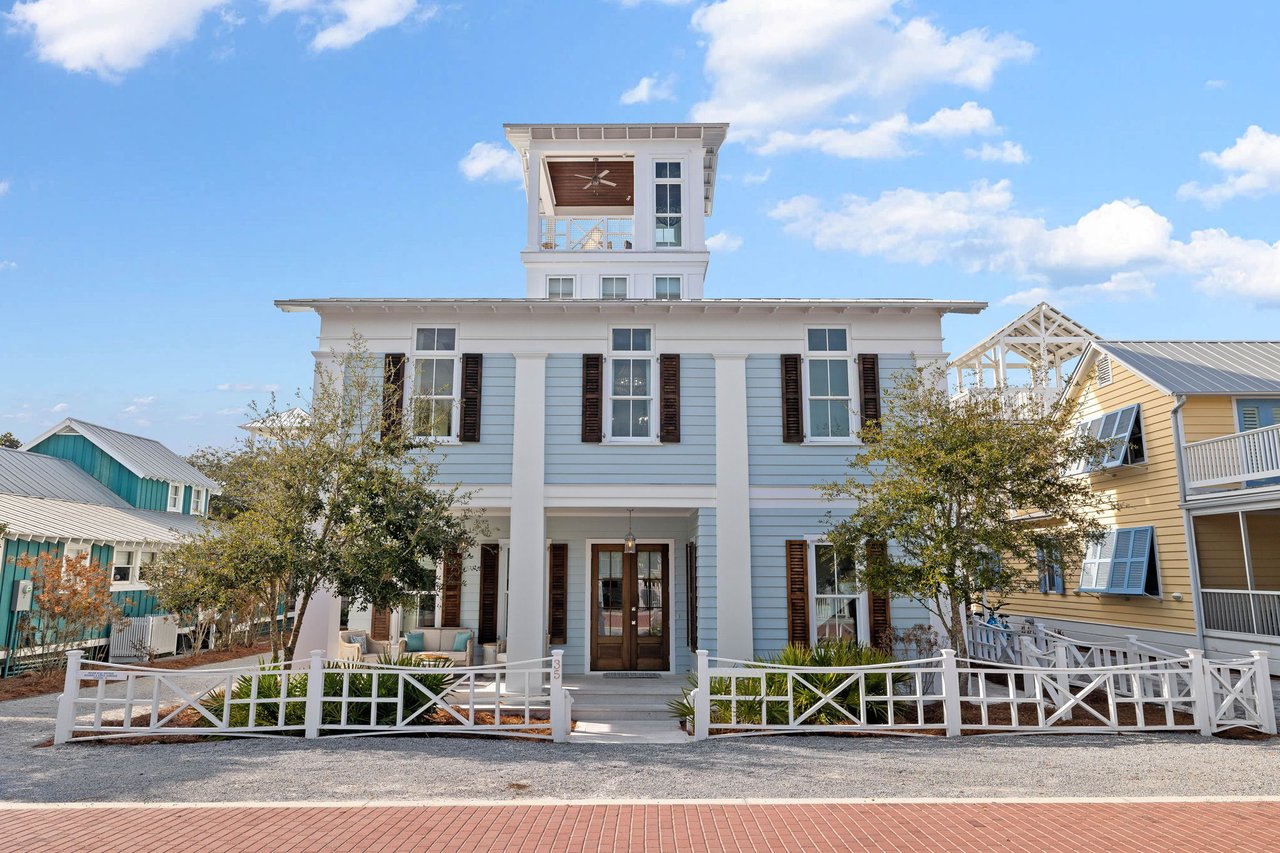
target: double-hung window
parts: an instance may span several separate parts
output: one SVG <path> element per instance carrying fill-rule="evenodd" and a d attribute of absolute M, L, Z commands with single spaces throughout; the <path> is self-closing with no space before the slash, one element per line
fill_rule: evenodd
<path fill-rule="evenodd" d="M 204 507 L 204 490 L 193 486 L 189 511 L 191 515 L 202 515 Z"/>
<path fill-rule="evenodd" d="M 682 200 L 681 163 L 674 161 L 660 161 L 655 163 L 655 246 L 662 248 L 682 247 Z"/>
<path fill-rule="evenodd" d="M 137 566 L 134 559 L 136 552 L 116 549 L 113 554 L 111 583 L 131 583 L 137 581 Z"/>
<path fill-rule="evenodd" d="M 1083 563 L 1079 591 L 1119 595 L 1159 595 L 1159 585 L 1157 573 L 1154 527 L 1146 527 L 1111 529 L 1100 541 L 1089 544 Z"/>
<path fill-rule="evenodd" d="M 549 300 L 570 300 L 574 299 L 575 283 L 574 277 L 570 276 L 552 276 L 547 278 L 547 295 Z"/>
<path fill-rule="evenodd" d="M 412 416 L 415 436 L 447 438 L 454 436 L 455 411 L 457 402 L 457 371 L 458 367 L 456 329 L 448 326 L 416 329 L 412 394 Z"/>
<path fill-rule="evenodd" d="M 813 543 L 812 563 L 814 567 L 813 590 L 813 642 L 829 638 L 848 639 L 862 642 L 870 636 L 867 622 L 865 597 L 859 589 L 854 562 L 846 556 L 838 556 L 833 545 L 823 542 Z"/>
<path fill-rule="evenodd" d="M 655 276 L 655 299 L 667 301 L 679 301 L 682 296 L 682 280 L 680 276 Z"/>
<path fill-rule="evenodd" d="M 179 483 L 170 483 L 169 488 L 167 510 L 171 512 L 181 512 L 181 508 L 183 493 L 183 485 Z"/>
<path fill-rule="evenodd" d="M 851 411 L 851 364 L 847 330 L 843 328 L 809 328 L 807 332 L 806 387 L 808 399 L 808 440 L 847 440 L 852 436 Z"/>
<path fill-rule="evenodd" d="M 607 300 L 624 300 L 628 298 L 628 278 L 625 276 L 603 276 L 601 279 L 601 298 Z"/>
<path fill-rule="evenodd" d="M 619 440 L 652 439 L 652 427 L 653 393 L 652 389 L 653 355 L 652 330 L 647 328 L 615 328 L 611 330 L 609 376 L 610 401 L 609 438 Z"/>
<path fill-rule="evenodd" d="M 1081 431 L 1108 444 L 1106 451 L 1098 457 L 1082 459 L 1077 462 L 1069 473 L 1075 474 L 1098 471 L 1145 462 L 1145 452 L 1142 429 L 1140 405 L 1135 404 L 1106 414 L 1081 424 Z"/>

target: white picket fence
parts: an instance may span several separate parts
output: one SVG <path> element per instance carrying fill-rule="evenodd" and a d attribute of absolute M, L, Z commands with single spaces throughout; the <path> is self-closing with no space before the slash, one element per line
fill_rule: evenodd
<path fill-rule="evenodd" d="M 491 666 L 465 667 L 437 666 L 405 667 L 330 659 L 317 650 L 307 660 L 245 667 L 174 670 L 86 661 L 79 651 L 69 652 L 65 688 L 59 702 L 54 743 L 146 736 L 173 735 L 348 737 L 394 733 L 469 734 L 567 741 L 571 727 L 571 696 L 564 686 L 562 652 L 557 650 L 549 658 Z"/>

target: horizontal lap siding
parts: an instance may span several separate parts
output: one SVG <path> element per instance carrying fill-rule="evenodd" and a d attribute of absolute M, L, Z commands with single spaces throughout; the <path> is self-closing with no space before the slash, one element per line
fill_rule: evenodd
<path fill-rule="evenodd" d="M 1123 527 L 1154 526 L 1161 597 L 1076 594 L 1081 566 L 1066 566 L 1066 595 L 1032 592 L 1010 596 L 1006 612 L 1051 620 L 1057 618 L 1136 628 L 1188 633 L 1195 629 L 1183 512 L 1179 506 L 1176 450 L 1170 421 L 1174 401 L 1113 359 L 1113 381 L 1101 389 L 1091 376 L 1081 394 L 1080 417 L 1083 421 L 1137 402 L 1140 406 L 1147 463 L 1143 466 L 1127 466 L 1090 475 L 1094 490 L 1108 493 L 1125 506 L 1102 519 L 1108 526 Z M 1170 595 L 1181 591 L 1184 601 L 1174 601 Z"/>
<path fill-rule="evenodd" d="M 656 446 L 601 445 L 581 442 L 582 357 L 578 355 L 553 354 L 547 358 L 546 395 L 546 482 L 552 484 L 659 484 L 702 485 L 715 483 L 715 427 L 714 360 L 706 355 L 682 355 L 681 360 L 681 442 Z M 657 384 L 651 421 L 657 430 Z M 605 417 L 609 416 L 607 399 Z"/>
<path fill-rule="evenodd" d="M 75 464 L 133 506 L 140 506 L 140 478 L 126 467 L 81 435 L 59 435 L 52 435 L 30 449 L 33 452 L 67 460 Z"/>
<path fill-rule="evenodd" d="M 1185 441 L 1192 442 L 1231 434 L 1237 431 L 1236 411 L 1233 398 L 1226 396 L 1189 396 L 1181 412 L 1181 417 Z"/>
<path fill-rule="evenodd" d="M 747 360 L 747 410 L 750 483 L 754 486 L 787 486 L 812 487 L 842 479 L 850 474 L 849 463 L 859 452 L 857 445 L 808 445 L 782 442 L 781 372 L 780 355 L 752 355 Z M 908 355 L 891 355 L 879 354 L 879 376 L 882 389 L 893 386 L 900 371 L 913 367 L 913 359 Z M 808 414 L 806 410 L 806 429 L 808 425 Z"/>
<path fill-rule="evenodd" d="M 444 482 L 471 484 L 503 484 L 511 482 L 514 427 L 514 402 L 515 360 L 513 356 L 504 354 L 486 354 L 483 359 L 480 441 L 440 446 L 437 451 L 439 462 L 438 479 Z"/>

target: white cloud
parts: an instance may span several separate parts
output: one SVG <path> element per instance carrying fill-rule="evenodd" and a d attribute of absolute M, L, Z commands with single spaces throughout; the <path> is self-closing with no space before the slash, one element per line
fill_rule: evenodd
<path fill-rule="evenodd" d="M 1091 284 L 1057 287 L 1036 287 L 1014 293 L 1001 300 L 1003 304 L 1032 306 L 1042 302 L 1049 302 L 1061 306 L 1077 303 L 1099 301 L 1122 302 L 1140 298 L 1147 299 L 1155 297 L 1155 285 L 1142 272 L 1122 272 L 1113 274 L 1107 281 Z"/>
<path fill-rule="evenodd" d="M 815 149 L 837 157 L 856 159 L 886 159 L 903 157 L 912 154 L 905 144 L 909 136 L 943 138 L 994 132 L 998 130 L 991 112 L 973 102 L 967 102 L 959 108 L 942 108 L 924 122 L 912 124 L 904 112 L 855 130 L 841 128 L 815 129 L 803 134 L 780 131 L 770 133 L 765 144 L 758 149 L 762 155 L 797 149 Z"/>
<path fill-rule="evenodd" d="M 1227 84 L 1225 80 L 1217 79 L 1210 79 L 1205 81 L 1204 86 L 1211 89 L 1220 89 L 1225 88 Z"/>
<path fill-rule="evenodd" d="M 738 250 L 743 245 L 743 238 L 726 231 L 721 231 L 705 239 L 706 245 L 709 250 L 716 252 L 730 253 Z"/>
<path fill-rule="evenodd" d="M 1280 135 L 1272 134 L 1253 124 L 1234 144 L 1220 152 L 1203 152 L 1200 158 L 1228 175 L 1221 183 L 1202 188 L 1197 182 L 1188 182 L 1178 189 L 1178 198 L 1198 199 L 1211 208 L 1237 196 L 1256 197 L 1280 192 Z"/>
<path fill-rule="evenodd" d="M 311 48 L 317 51 L 348 48 L 378 30 L 398 25 L 407 19 L 418 7 L 417 0 L 332 0 L 325 4 L 325 19 L 334 21 L 317 32 L 311 43 Z"/>
<path fill-rule="evenodd" d="M 674 100 L 674 89 L 675 75 L 667 75 L 663 77 L 656 74 L 642 77 L 636 85 L 624 92 L 620 97 L 619 102 L 624 105 L 648 103 L 655 101 L 661 101 Z"/>
<path fill-rule="evenodd" d="M 18 268 L 16 262 L 9 260 L 0 259 L 0 271 Z"/>
<path fill-rule="evenodd" d="M 966 149 L 965 156 L 971 159 L 993 162 L 1001 162 L 1015 164 L 1025 164 L 1029 159 L 1022 148 L 1020 144 L 1006 140 L 998 146 L 986 142 L 978 149 Z"/>
<path fill-rule="evenodd" d="M 768 181 L 771 175 L 771 168 L 767 167 L 762 173 L 752 173 L 744 174 L 741 180 L 744 185 L 759 185 Z"/>
<path fill-rule="evenodd" d="M 992 184 L 981 180 L 966 190 L 931 193 L 901 187 L 871 199 L 848 195 L 831 207 L 811 196 L 798 196 L 778 204 L 770 215 L 785 224 L 785 230 L 812 242 L 819 249 L 840 250 L 915 264 L 949 263 L 967 270 L 1006 273 L 1073 299 L 1146 295 L 1152 275 L 1187 277 L 1208 293 L 1242 295 L 1259 301 L 1280 303 L 1280 244 L 1237 237 L 1220 230 L 1197 230 L 1185 241 L 1172 239 L 1172 223 L 1150 207 L 1128 198 L 1102 204 L 1068 225 L 1050 228 L 1044 220 L 1017 212 L 1008 180 Z"/>
<path fill-rule="evenodd" d="M 154 394 L 150 396 L 142 396 L 133 398 L 133 403 L 140 405 L 149 405 L 153 403 L 158 399 Z"/>
<path fill-rule="evenodd" d="M 216 390 L 224 392 L 234 391 L 239 392 L 253 391 L 270 392 L 278 391 L 280 386 L 277 384 L 264 384 L 260 385 L 252 382 L 247 383 L 243 382 L 237 383 L 226 382 L 215 385 Z"/>
<path fill-rule="evenodd" d="M 5 180 L 0 181 L 0 196 L 7 195 L 11 189 L 11 185 L 9 181 Z"/>
<path fill-rule="evenodd" d="M 900 106 L 913 93 L 929 86 L 945 85 L 985 91 L 1001 64 L 1029 59 L 1035 48 L 1009 34 L 993 34 L 977 29 L 950 36 L 923 18 L 904 18 L 895 13 L 896 0 L 809 0 L 803 3 L 781 3 L 774 0 L 722 0 L 697 9 L 691 25 L 706 41 L 705 73 L 712 86 L 709 98 L 695 105 L 692 114 L 695 121 L 730 121 L 736 134 L 754 138 L 778 129 L 801 133 L 849 111 L 853 102 Z"/>
<path fill-rule="evenodd" d="M 470 181 L 482 180 L 503 182 L 508 181 L 523 182 L 523 169 L 518 155 L 509 147 L 499 143 L 477 142 L 459 162 L 458 167 L 466 179 Z"/>
<path fill-rule="evenodd" d="M 107 79 L 116 79 L 126 72 L 138 68 L 154 53 L 166 47 L 193 39 L 205 14 L 225 4 L 228 0 L 28 0 L 15 4 L 5 17 L 17 32 L 30 36 L 40 59 L 72 71 L 89 71 Z"/>
<path fill-rule="evenodd" d="M 658 5 L 675 6 L 680 6 L 689 4 L 693 0 L 616 0 L 620 5 L 626 7 L 634 7 L 650 3 L 654 3 Z"/>
<path fill-rule="evenodd" d="M 67 411 L 70 408 L 68 403 L 61 402 L 48 409 L 52 413 L 59 413 Z"/>

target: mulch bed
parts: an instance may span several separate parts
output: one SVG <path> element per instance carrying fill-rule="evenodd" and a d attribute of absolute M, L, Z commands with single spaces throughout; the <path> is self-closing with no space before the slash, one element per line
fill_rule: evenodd
<path fill-rule="evenodd" d="M 60 670 L 50 673 L 25 673 L 0 680 L 0 701 L 28 698 L 62 692 L 65 681 L 65 672 Z M 271 656 L 270 642 L 263 640 L 250 647 L 239 646 L 225 650 L 206 651 L 196 656 L 171 657 L 161 658 L 153 662 L 135 664 L 157 669 L 182 669 L 219 663 L 253 655 Z M 94 682 L 82 680 L 82 686 L 89 686 Z"/>

